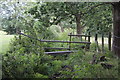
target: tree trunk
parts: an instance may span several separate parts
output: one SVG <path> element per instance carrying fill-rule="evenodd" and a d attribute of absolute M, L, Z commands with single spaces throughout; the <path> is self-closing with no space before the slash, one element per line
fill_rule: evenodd
<path fill-rule="evenodd" d="M 113 23 L 114 21 L 113 26 L 113 42 L 112 49 L 113 53 L 115 53 L 119 58 L 120 56 L 120 2 L 116 2 L 115 4 L 114 2 L 113 9 Z"/>
<path fill-rule="evenodd" d="M 80 25 L 80 21 L 81 15 L 80 14 L 76 14 L 75 16 L 76 20 L 77 30 L 77 34 L 81 34 L 82 32 L 82 26 Z"/>

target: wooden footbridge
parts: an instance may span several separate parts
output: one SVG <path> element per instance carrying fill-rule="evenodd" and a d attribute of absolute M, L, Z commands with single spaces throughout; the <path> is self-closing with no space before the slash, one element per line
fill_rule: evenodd
<path fill-rule="evenodd" d="M 56 54 L 64 54 L 73 53 L 77 51 L 72 51 L 73 48 L 71 46 L 72 43 L 80 44 L 84 44 L 86 46 L 82 46 L 79 48 L 84 48 L 85 50 L 89 50 L 91 42 L 90 41 L 90 37 L 92 36 L 88 35 L 77 34 L 75 35 L 70 33 L 69 35 L 68 33 L 69 39 L 69 41 L 65 41 L 55 40 L 43 40 L 34 38 L 31 36 L 27 35 L 23 33 L 19 33 L 17 34 L 23 35 L 30 38 L 37 40 L 41 42 L 48 42 L 61 43 L 68 43 L 69 45 L 67 48 L 61 47 L 56 48 L 58 47 L 44 47 L 44 49 L 52 49 L 63 50 L 67 50 L 65 51 L 59 51 L 49 52 L 45 52 L 45 54 L 51 54 L 49 55 Z M 85 37 L 85 41 L 72 41 L 72 37 L 76 37 L 74 36 L 79 37 L 82 39 L 82 37 Z M 87 39 L 87 40 L 86 41 L 86 39 Z"/>

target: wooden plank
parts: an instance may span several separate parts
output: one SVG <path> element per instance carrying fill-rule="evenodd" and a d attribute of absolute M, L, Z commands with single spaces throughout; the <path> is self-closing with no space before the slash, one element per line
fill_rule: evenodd
<path fill-rule="evenodd" d="M 38 39 L 33 37 L 29 35 L 27 35 L 23 33 L 17 33 L 19 34 L 27 37 L 33 39 L 40 41 L 42 40 L 40 39 Z"/>
<path fill-rule="evenodd" d="M 84 36 L 89 37 L 90 35 L 78 34 L 73 35 L 75 34 L 68 34 L 68 36 Z"/>
<path fill-rule="evenodd" d="M 57 51 L 53 52 L 43 52 L 46 54 L 64 54 L 73 53 L 73 51 Z"/>
<path fill-rule="evenodd" d="M 55 42 L 68 43 L 80 43 L 87 44 L 91 44 L 91 42 L 84 42 L 72 41 L 65 41 L 53 40 L 41 40 L 41 42 Z"/>
<path fill-rule="evenodd" d="M 61 49 L 59 50 L 65 49 L 69 50 L 71 48 L 65 48 L 61 47 L 57 48 L 53 47 L 46 47 L 43 49 Z"/>
<path fill-rule="evenodd" d="M 82 43 L 87 44 L 91 44 L 91 42 L 83 42 L 71 41 L 65 41 L 53 40 L 44 40 L 38 39 L 28 35 L 22 33 L 18 33 L 20 34 L 33 39 L 43 42 L 55 42 L 68 43 Z"/>
<path fill-rule="evenodd" d="M 44 49 L 54 49 L 63 50 L 61 49 L 65 50 L 69 50 L 71 49 L 69 48 L 59 47 L 58 48 L 52 47 L 44 47 Z M 87 48 L 88 50 L 88 46 L 91 44 L 87 44 L 86 46 L 82 45 L 84 46 L 78 46 L 78 48 L 71 48 L 73 50 L 75 50 L 79 48 L 83 48 L 81 49 Z"/>

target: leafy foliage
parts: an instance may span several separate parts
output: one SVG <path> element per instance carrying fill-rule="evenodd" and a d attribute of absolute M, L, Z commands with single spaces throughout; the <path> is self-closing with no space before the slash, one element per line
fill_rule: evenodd
<path fill-rule="evenodd" d="M 106 61 L 109 63 L 114 65 L 114 67 L 113 68 L 108 70 L 103 68 L 100 63 L 96 64 L 90 64 L 89 62 L 91 61 L 93 53 L 91 52 L 86 52 L 82 50 L 78 51 L 78 53 L 76 53 L 68 55 L 61 55 L 55 56 L 45 55 L 44 52 L 43 48 L 40 46 L 44 45 L 39 42 L 25 37 L 16 37 L 14 42 L 11 43 L 11 48 L 7 53 L 3 54 L 3 76 L 4 78 L 8 77 L 17 78 L 116 78 L 118 77 L 117 73 L 118 69 L 118 62 L 113 56 L 109 56 L 113 54 L 108 53 L 106 54 L 102 54 L 109 58 L 111 58 Z M 101 55 L 98 55 L 98 60 Z M 112 74 L 113 73 L 115 74 Z"/>
<path fill-rule="evenodd" d="M 60 22 L 64 24 L 66 22 L 71 24 L 76 22 L 75 18 L 76 14 L 81 16 L 81 24 L 86 26 L 86 30 L 89 31 L 93 31 L 104 32 L 108 31 L 108 26 L 110 30 L 110 26 L 112 22 L 110 10 L 112 6 L 103 6 L 97 7 L 92 10 L 86 14 L 85 14 L 88 10 L 89 7 L 98 5 L 101 3 L 77 3 L 67 2 L 53 3 L 47 2 L 49 3 L 38 3 L 30 8 L 28 12 L 26 10 L 25 13 L 25 17 L 15 15 L 16 18 L 16 16 L 19 18 L 20 22 L 16 23 L 16 25 L 12 26 L 12 27 L 16 26 L 22 29 L 23 29 L 23 33 L 33 37 L 34 39 L 22 36 L 23 35 L 16 36 L 11 44 L 11 47 L 9 51 L 4 54 L 3 55 L 3 78 L 9 78 L 7 77 L 14 78 L 65 78 L 117 78 L 118 76 L 118 63 L 117 59 L 115 59 L 113 55 L 108 52 L 106 54 L 102 54 L 108 57 L 107 61 L 103 61 L 104 63 L 108 63 L 113 65 L 115 66 L 110 69 L 106 69 L 102 66 L 100 61 L 99 59 L 101 55 L 101 54 L 100 54 L 97 54 L 97 59 L 98 63 L 94 64 L 89 63 L 93 59 L 93 54 L 96 54 L 96 52 L 80 50 L 78 48 L 78 52 L 68 55 L 56 55 L 54 56 L 46 55 L 45 56 L 43 47 L 58 47 L 59 44 L 61 48 L 62 47 L 64 47 L 68 46 L 63 44 L 49 43 L 42 43 L 36 40 L 36 38 L 39 39 L 52 39 L 67 40 L 68 38 L 69 37 L 65 35 L 69 32 L 73 30 L 69 29 L 67 30 L 69 31 L 60 34 L 60 31 L 56 28 L 50 25 L 52 25 L 60 23 Z M 75 47 L 78 46 L 73 44 L 72 47 Z M 98 10 L 102 12 L 100 14 Z M 73 40 L 79 40 L 74 38 Z M 14 21 L 12 18 L 12 22 L 15 22 Z M 9 24 L 9 20 L 7 20 L 8 22 Z M 100 18 L 100 20 L 97 19 Z M 16 21 L 18 20 L 17 18 Z"/>
<path fill-rule="evenodd" d="M 17 78 L 27 78 L 31 77 L 32 78 L 34 77 L 39 78 L 37 77 L 42 78 L 47 78 L 49 75 L 49 77 L 58 72 L 60 68 L 61 62 L 62 61 L 60 61 L 55 60 L 54 62 L 52 56 L 50 56 L 43 54 L 43 51 L 41 46 L 42 44 L 40 42 L 26 38 L 22 37 L 20 40 L 17 36 L 16 38 L 16 41 L 11 44 L 11 48 L 7 53 L 3 55 L 3 77 L 6 78 L 4 77 Z"/>
<path fill-rule="evenodd" d="M 87 27 L 88 30 L 86 31 L 97 31 L 95 30 L 99 31 L 95 33 L 97 33 L 111 31 L 112 25 L 112 10 L 111 5 L 103 3 L 86 3 L 82 2 L 84 3 L 68 2 L 56 2 L 54 3 L 48 2 L 44 3 L 39 5 L 41 6 L 37 5 L 29 10 L 28 12 L 33 15 L 34 15 L 34 18 L 38 19 L 42 22 L 43 22 L 46 27 L 49 27 L 50 25 L 57 24 L 64 21 L 71 23 L 69 24 L 73 24 L 77 22 L 76 17 L 80 16 L 80 23 L 78 23 L 82 25 L 82 27 Z M 70 25 L 72 26 L 74 25 Z"/>

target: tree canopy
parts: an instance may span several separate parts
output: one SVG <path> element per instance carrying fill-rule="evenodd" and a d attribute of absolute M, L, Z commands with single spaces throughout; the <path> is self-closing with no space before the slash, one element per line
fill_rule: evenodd
<path fill-rule="evenodd" d="M 41 5 L 41 3 L 35 6 L 28 11 L 30 13 L 35 16 L 33 17 L 40 20 L 38 21 L 42 21 L 45 26 L 48 27 L 51 25 L 61 23 L 59 22 L 68 20 L 70 24 L 75 23 L 76 23 L 77 29 L 77 33 L 81 33 L 81 32 L 84 27 L 88 27 L 90 31 L 91 30 L 98 30 L 99 32 L 103 31 L 104 32 L 110 30 L 111 30 L 112 20 L 112 10 L 111 5 L 109 5 L 105 3 L 91 3 L 85 2 L 81 3 L 77 2 L 55 2 L 53 3 L 49 2 L 45 2 L 47 3 L 42 3 Z M 102 5 L 103 4 L 105 5 Z"/>

